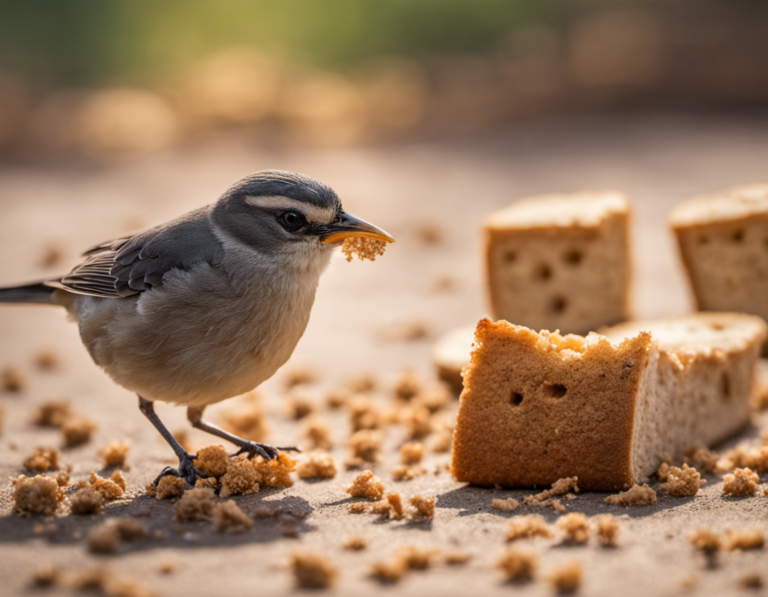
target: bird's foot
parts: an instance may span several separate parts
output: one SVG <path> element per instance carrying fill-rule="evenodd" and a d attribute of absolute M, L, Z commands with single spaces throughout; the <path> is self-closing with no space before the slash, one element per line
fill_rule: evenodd
<path fill-rule="evenodd" d="M 184 479 L 190 486 L 194 486 L 198 478 L 205 478 L 209 475 L 207 475 L 195 467 L 193 463 L 193 455 L 187 454 L 180 459 L 178 469 L 168 466 L 158 475 L 154 482 L 156 486 L 162 478 L 166 476 L 171 475 Z"/>
<path fill-rule="evenodd" d="M 251 459 L 254 455 L 258 455 L 267 460 L 277 459 L 279 451 L 290 451 L 301 452 L 297 447 L 276 447 L 266 444 L 258 443 L 244 440 L 243 444 L 240 444 L 240 450 L 231 456 L 236 456 L 240 454 L 247 453 Z"/>

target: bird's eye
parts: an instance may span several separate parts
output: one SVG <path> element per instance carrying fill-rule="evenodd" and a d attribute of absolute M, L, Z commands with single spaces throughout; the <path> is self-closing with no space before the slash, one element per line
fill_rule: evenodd
<path fill-rule="evenodd" d="M 304 215 L 297 211 L 289 210 L 280 214 L 279 221 L 284 228 L 289 231 L 296 231 L 304 225 L 306 221 Z"/>

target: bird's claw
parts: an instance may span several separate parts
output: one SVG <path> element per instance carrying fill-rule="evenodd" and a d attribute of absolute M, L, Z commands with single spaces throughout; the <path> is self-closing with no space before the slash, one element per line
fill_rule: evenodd
<path fill-rule="evenodd" d="M 247 453 L 251 458 L 255 455 L 259 455 L 267 461 L 277 459 L 279 451 L 301 451 L 295 447 L 274 447 L 270 445 L 253 442 L 247 442 L 247 444 L 242 445 L 239 451 L 232 456 L 236 456 L 240 454 Z"/>
<path fill-rule="evenodd" d="M 201 478 L 206 478 L 208 475 L 196 468 L 193 463 L 193 457 L 188 454 L 180 459 L 178 469 L 169 466 L 164 469 L 155 480 L 153 484 L 157 485 L 162 478 L 169 475 L 179 477 L 185 480 L 190 486 L 194 486 L 197 480 Z"/>

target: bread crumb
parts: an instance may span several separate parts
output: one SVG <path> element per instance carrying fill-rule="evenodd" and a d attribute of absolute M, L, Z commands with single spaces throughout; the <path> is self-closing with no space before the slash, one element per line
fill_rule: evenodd
<path fill-rule="evenodd" d="M 620 531 L 620 527 L 614 516 L 610 514 L 606 514 L 598 516 L 595 518 L 598 541 L 605 547 L 615 547 L 617 544 L 618 538 Z"/>
<path fill-rule="evenodd" d="M 216 530 L 220 532 L 231 533 L 242 533 L 249 529 L 253 524 L 252 520 L 232 499 L 225 502 L 216 504 L 213 509 L 213 520 Z"/>
<path fill-rule="evenodd" d="M 450 550 L 442 552 L 444 553 L 442 555 L 444 564 L 451 566 L 458 566 L 463 565 L 470 561 L 473 557 L 473 555 L 469 553 L 461 551 L 455 550 Z"/>
<path fill-rule="evenodd" d="M 337 387 L 328 391 L 325 396 L 325 404 L 330 409 L 338 409 L 345 406 L 353 394 L 347 387 Z"/>
<path fill-rule="evenodd" d="M 155 493 L 156 499 L 167 499 L 180 496 L 183 494 L 186 488 L 186 481 L 180 477 L 172 475 L 166 475 L 160 479 L 156 487 Z"/>
<path fill-rule="evenodd" d="M 306 365 L 302 366 L 294 366 L 283 375 L 283 383 L 287 390 L 301 385 L 308 385 L 317 382 L 318 378 L 316 370 L 310 366 Z"/>
<path fill-rule="evenodd" d="M 384 485 L 379 478 L 375 476 L 371 470 L 364 470 L 354 478 L 352 485 L 345 491 L 353 497 L 362 497 L 371 500 L 379 500 L 383 497 L 385 488 Z"/>
<path fill-rule="evenodd" d="M 400 451 L 401 463 L 407 465 L 420 463 L 423 457 L 424 451 L 423 443 L 411 441 L 413 442 L 408 442 L 401 447 Z"/>
<path fill-rule="evenodd" d="M 533 515 L 515 516 L 509 520 L 506 536 L 506 541 L 511 541 L 523 538 L 537 537 L 552 538 L 552 532 L 543 516 L 535 514 Z"/>
<path fill-rule="evenodd" d="M 409 502 L 415 509 L 415 514 L 412 518 L 433 518 L 435 511 L 436 498 L 422 495 L 417 495 L 410 498 Z"/>
<path fill-rule="evenodd" d="M 88 483 L 91 489 L 99 493 L 107 500 L 113 500 L 122 496 L 126 488 L 126 482 L 120 471 L 115 471 L 109 479 L 105 479 L 101 477 L 93 471 L 91 471 Z"/>
<path fill-rule="evenodd" d="M 444 240 L 445 234 L 444 230 L 436 223 L 430 221 L 426 222 L 423 222 L 417 225 L 415 229 L 416 236 L 424 243 L 429 244 L 439 244 Z"/>
<path fill-rule="evenodd" d="M 394 481 L 401 481 L 410 480 L 418 476 L 424 475 L 427 471 L 422 467 L 410 467 L 406 465 L 398 465 L 393 468 L 391 473 Z"/>
<path fill-rule="evenodd" d="M 695 466 L 706 473 L 711 474 L 715 472 L 717 468 L 717 464 L 720 457 L 716 452 L 703 448 L 693 448 L 686 453 Z"/>
<path fill-rule="evenodd" d="M 657 500 L 656 492 L 646 484 L 641 485 L 635 484 L 629 490 L 613 495 L 609 496 L 604 499 L 604 503 L 624 506 L 645 505 L 654 504 Z"/>
<path fill-rule="evenodd" d="M 202 472 L 210 477 L 220 478 L 227 472 L 230 458 L 227 452 L 223 446 L 218 444 L 204 447 L 198 451 L 194 463 L 195 467 Z"/>
<path fill-rule="evenodd" d="M 586 542 L 589 537 L 589 524 L 587 518 L 583 513 L 573 512 L 562 516 L 556 521 L 556 525 L 564 534 L 564 541 L 570 543 L 581 544 Z"/>
<path fill-rule="evenodd" d="M 376 389 L 378 385 L 378 382 L 375 376 L 371 374 L 361 374 L 347 380 L 346 386 L 352 393 L 356 394 L 370 392 Z"/>
<path fill-rule="evenodd" d="M 742 550 L 761 549 L 764 545 L 765 540 L 762 532 L 757 529 L 741 529 L 739 530 L 727 530 L 721 542 L 723 547 L 727 550 Z"/>
<path fill-rule="evenodd" d="M 407 437 L 411 439 L 420 439 L 429 435 L 432 431 L 432 426 L 431 413 L 428 408 L 419 404 L 412 404 L 400 411 L 399 422 L 405 429 Z"/>
<path fill-rule="evenodd" d="M 235 405 L 220 412 L 220 423 L 225 430 L 250 441 L 263 442 L 267 440 L 269 431 L 263 406 L 259 392 L 252 391 L 242 396 Z"/>
<path fill-rule="evenodd" d="M 686 539 L 696 548 L 708 554 L 713 554 L 719 550 L 721 546 L 720 538 L 717 533 L 706 527 L 700 527 L 695 530 L 687 534 Z"/>
<path fill-rule="evenodd" d="M 520 582 L 532 580 L 536 572 L 538 565 L 538 556 L 531 550 L 516 548 L 507 548 L 498 559 L 496 565 L 504 574 L 507 580 L 511 582 Z"/>
<path fill-rule="evenodd" d="M 73 515 L 82 515 L 97 514 L 101 513 L 103 506 L 103 498 L 102 494 L 92 489 L 86 487 L 82 487 L 75 492 L 70 498 L 70 510 Z"/>
<path fill-rule="evenodd" d="M 141 538 L 145 538 L 149 536 L 149 531 L 145 525 L 131 518 L 119 517 L 115 517 L 107 520 L 90 531 L 88 535 L 88 550 L 94 553 L 112 553 L 116 551 L 122 541 L 130 541 Z"/>
<path fill-rule="evenodd" d="M 520 504 L 518 501 L 510 497 L 511 498 L 501 499 L 497 498 L 492 501 L 491 507 L 498 510 L 503 511 L 510 511 L 518 508 Z"/>
<path fill-rule="evenodd" d="M 57 449 L 52 447 L 38 447 L 35 452 L 24 460 L 23 466 L 30 471 L 41 473 L 45 473 L 51 470 L 55 470 L 59 468 L 59 453 Z"/>
<path fill-rule="evenodd" d="M 0 387 L 4 392 L 13 393 L 18 393 L 23 391 L 26 386 L 26 379 L 16 367 L 8 366 L 0 374 Z"/>
<path fill-rule="evenodd" d="M 158 566 L 158 571 L 162 574 L 167 575 L 172 574 L 178 570 L 180 566 L 179 560 L 168 558 L 161 561 Z"/>
<path fill-rule="evenodd" d="M 579 493 L 578 480 L 578 476 L 558 479 L 552 486 L 548 493 L 552 496 L 559 496 L 564 495 L 570 492 Z"/>
<path fill-rule="evenodd" d="M 299 587 L 317 589 L 330 587 L 335 583 L 338 575 L 338 568 L 329 560 L 325 554 L 307 551 L 298 551 L 290 554 L 290 563 L 296 582 Z"/>
<path fill-rule="evenodd" d="M 379 404 L 370 397 L 363 394 L 356 394 L 347 402 L 347 409 L 349 414 L 350 426 L 353 432 L 362 430 L 379 429 L 385 427 L 385 418 L 383 410 Z"/>
<path fill-rule="evenodd" d="M 60 245 L 53 243 L 48 243 L 43 247 L 38 260 L 38 265 L 43 268 L 51 268 L 60 264 L 64 255 L 64 251 Z"/>
<path fill-rule="evenodd" d="M 64 442 L 67 447 L 75 447 L 89 442 L 96 427 L 95 423 L 91 419 L 80 417 L 72 416 L 64 420 L 61 427 L 63 435 Z"/>
<path fill-rule="evenodd" d="M 65 471 L 60 471 L 55 475 L 55 479 L 59 487 L 65 487 L 69 485 L 71 478 L 69 470 Z"/>
<path fill-rule="evenodd" d="M 426 548 L 410 545 L 405 545 L 395 549 L 395 557 L 402 560 L 409 569 L 414 570 L 427 570 L 431 565 L 433 557 L 439 552 L 432 548 Z"/>
<path fill-rule="evenodd" d="M 258 476 L 258 481 L 261 485 L 269 487 L 285 487 L 294 485 L 290 473 L 296 470 L 297 462 L 286 453 L 280 452 L 277 458 L 268 461 L 259 456 L 252 457 L 252 460 Z"/>
<path fill-rule="evenodd" d="M 395 380 L 393 390 L 394 398 L 397 400 L 408 402 L 423 390 L 423 383 L 420 375 L 412 370 L 407 370 L 400 373 Z"/>
<path fill-rule="evenodd" d="M 306 448 L 313 450 L 323 450 L 328 451 L 333 448 L 331 426 L 326 418 L 316 414 L 312 414 L 307 417 L 303 423 L 302 434 L 306 442 Z"/>
<path fill-rule="evenodd" d="M 361 502 L 355 503 L 350 503 L 349 508 L 350 513 L 355 514 L 361 514 L 370 512 L 370 505 L 372 504 Z"/>
<path fill-rule="evenodd" d="M 402 501 L 400 494 L 393 492 L 388 492 L 386 495 L 386 499 L 391 508 L 391 514 L 392 518 L 399 519 L 403 518 L 405 513 L 404 507 Z"/>
<path fill-rule="evenodd" d="M 371 576 L 380 582 L 389 584 L 399 582 L 405 576 L 409 569 L 405 561 L 399 557 L 388 561 L 378 561 L 373 563 L 371 569 Z"/>
<path fill-rule="evenodd" d="M 680 589 L 687 592 L 692 591 L 697 588 L 699 584 L 699 580 L 697 576 L 692 573 L 688 573 L 680 582 Z"/>
<path fill-rule="evenodd" d="M 556 568 L 549 576 L 549 580 L 557 592 L 562 593 L 573 593 L 577 591 L 582 581 L 582 568 L 580 563 L 576 561 L 571 561 Z"/>
<path fill-rule="evenodd" d="M 736 468 L 732 474 L 725 475 L 723 479 L 723 494 L 735 496 L 748 495 L 755 495 L 760 481 L 759 476 L 755 472 L 748 468 Z"/>
<path fill-rule="evenodd" d="M 430 291 L 437 293 L 443 293 L 455 291 L 459 285 L 458 280 L 454 277 L 450 275 L 440 275 L 433 279 L 430 285 Z"/>
<path fill-rule="evenodd" d="M 565 512 L 566 510 L 562 503 L 559 499 L 550 498 L 550 490 L 545 490 L 538 494 L 526 496 L 523 501 L 524 506 L 543 507 L 548 507 L 557 512 Z M 570 496 L 574 494 L 566 494 Z"/>
<path fill-rule="evenodd" d="M 52 371 L 60 366 L 60 360 L 57 353 L 53 349 L 47 348 L 39 350 L 34 359 L 34 364 L 39 370 L 46 371 Z"/>
<path fill-rule="evenodd" d="M 190 489 L 185 491 L 181 498 L 177 503 L 175 509 L 175 520 L 178 522 L 184 522 L 200 520 L 211 520 L 216 502 L 216 497 L 213 491 L 209 489 Z"/>
<path fill-rule="evenodd" d="M 198 478 L 195 482 L 194 488 L 207 488 L 217 492 L 220 490 L 220 484 L 219 480 L 215 477 L 207 477 L 203 478 Z M 183 486 L 186 487 L 186 482 Z"/>
<path fill-rule="evenodd" d="M 49 563 L 47 564 L 41 564 L 36 567 L 33 573 L 32 582 L 33 586 L 40 588 L 46 588 L 54 586 L 60 581 L 60 570 L 56 565 Z"/>
<path fill-rule="evenodd" d="M 255 493 L 259 491 L 260 487 L 259 480 L 263 477 L 256 465 L 256 460 L 249 460 L 247 454 L 242 454 L 228 460 L 227 465 L 226 473 L 220 477 L 220 489 L 219 493 L 220 497 L 225 498 L 235 495 L 242 495 Z"/>
<path fill-rule="evenodd" d="M 13 490 L 14 508 L 18 513 L 53 515 L 63 499 L 64 495 L 55 479 L 41 475 L 30 477 L 21 474 L 13 483 Z"/>
<path fill-rule="evenodd" d="M 427 408 L 431 413 L 435 413 L 443 409 L 452 402 L 452 394 L 447 384 L 442 384 L 421 391 L 411 402 Z"/>
<path fill-rule="evenodd" d="M 346 538 L 342 544 L 343 549 L 353 551 L 360 551 L 366 549 L 368 544 L 366 539 L 360 535 L 351 535 Z"/>
<path fill-rule="evenodd" d="M 61 427 L 66 419 L 72 418 L 72 414 L 70 403 L 65 400 L 52 400 L 39 404 L 33 411 L 31 418 L 31 422 L 35 425 L 43 427 Z"/>
<path fill-rule="evenodd" d="M 361 260 L 367 260 L 375 261 L 376 257 L 384 254 L 388 242 L 380 240 L 364 237 L 355 236 L 346 238 L 341 247 L 341 252 L 345 255 L 348 262 L 352 261 L 355 255 Z"/>
<path fill-rule="evenodd" d="M 287 416 L 292 419 L 297 420 L 303 419 L 312 413 L 316 410 L 315 402 L 307 391 L 301 387 L 294 387 L 289 393 L 285 400 L 285 405 Z"/>
<path fill-rule="evenodd" d="M 302 458 L 297 467 L 297 473 L 299 478 L 306 479 L 330 479 L 335 477 L 337 473 L 336 466 L 333 459 L 329 454 L 323 453 L 311 453 Z"/>
<path fill-rule="evenodd" d="M 392 341 L 403 341 L 407 342 L 425 339 L 431 335 L 431 329 L 426 323 L 419 321 L 408 321 L 381 329 L 381 335 L 382 339 Z"/>
<path fill-rule="evenodd" d="M 683 463 L 682 468 L 673 466 L 669 467 L 664 471 L 665 475 L 665 482 L 660 487 L 666 490 L 669 495 L 677 497 L 690 496 L 694 496 L 698 493 L 700 486 L 707 482 L 702 479 L 698 470 Z"/>
<path fill-rule="evenodd" d="M 434 430 L 431 440 L 431 448 L 434 453 L 445 453 L 451 451 L 454 430 L 454 426 L 453 422 L 445 421 L 441 421 Z"/>
<path fill-rule="evenodd" d="M 763 577 L 758 573 L 754 572 L 752 573 L 748 573 L 740 578 L 739 582 L 739 586 L 746 589 L 759 589 L 763 587 L 764 583 Z"/>
<path fill-rule="evenodd" d="M 102 458 L 104 467 L 120 467 L 124 466 L 130 446 L 130 442 L 117 440 L 111 442 L 99 451 L 99 454 Z"/>
<path fill-rule="evenodd" d="M 362 429 L 354 433 L 347 441 L 347 445 L 349 453 L 347 460 L 347 467 L 352 468 L 367 463 L 375 464 L 380 460 L 380 456 L 384 439 L 383 433 L 379 430 L 367 429 Z"/>

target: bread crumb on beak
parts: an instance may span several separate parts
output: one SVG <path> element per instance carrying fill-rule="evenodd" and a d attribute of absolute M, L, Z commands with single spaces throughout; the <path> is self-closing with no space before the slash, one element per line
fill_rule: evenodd
<path fill-rule="evenodd" d="M 375 261 L 376 257 L 384 254 L 387 244 L 385 241 L 364 237 L 357 237 L 349 237 L 345 239 L 341 247 L 341 251 L 345 255 L 348 262 L 352 261 L 353 257 L 356 256 L 361 260 L 368 260 Z"/>

